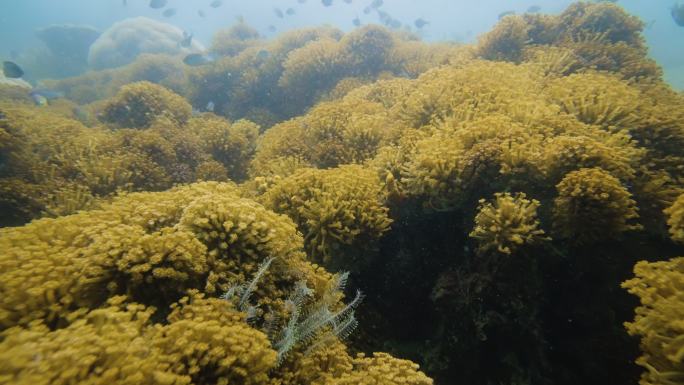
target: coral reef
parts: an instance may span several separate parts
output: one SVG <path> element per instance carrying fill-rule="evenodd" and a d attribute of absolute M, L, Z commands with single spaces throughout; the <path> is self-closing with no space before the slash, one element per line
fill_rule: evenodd
<path fill-rule="evenodd" d="M 189 106 L 185 100 L 160 86 L 149 83 L 134 83 L 125 87 L 118 96 L 105 103 L 106 117 L 121 119 L 122 124 L 132 127 L 139 125 L 146 128 L 118 128 L 114 130 L 98 125 L 97 121 L 89 128 L 74 118 L 73 106 L 51 105 L 36 111 L 30 102 L 17 103 L 1 102 L 0 109 L 4 115 L 0 125 L 4 145 L 0 148 L 0 186 L 4 192 L 0 198 L 4 213 L 2 225 L 17 225 L 44 215 L 51 216 L 65 215 L 96 206 L 100 198 L 107 198 L 119 191 L 163 190 L 177 183 L 186 183 L 198 180 L 225 180 L 229 177 L 239 181 L 245 178 L 247 166 L 253 155 L 258 129 L 253 123 L 242 121 L 231 124 L 216 116 L 206 115 L 189 119 Z M 137 108 L 126 108 L 130 102 Z"/>
<path fill-rule="evenodd" d="M 424 384 L 435 383 L 520 384 L 636 383 L 671 384 L 681 382 L 681 259 L 684 236 L 684 97 L 661 80 L 661 69 L 647 57 L 641 22 L 612 2 L 581 2 L 556 15 L 530 14 L 506 16 L 474 45 L 428 44 L 409 33 L 368 25 L 348 33 L 329 27 L 294 30 L 268 40 L 242 21 L 216 34 L 211 50 L 215 60 L 200 66 L 184 65 L 178 43 L 182 35 L 163 26 L 159 55 L 127 45 L 159 40 L 144 32 L 115 38 L 123 66 L 44 83 L 67 97 L 38 107 L 30 100 L 26 86 L 0 84 L 0 226 L 0 248 L 0 382 L 31 383 L 302 384 Z M 104 60 L 110 49 L 94 44 L 91 54 Z M 358 294 L 345 300 L 344 284 Z"/>
<path fill-rule="evenodd" d="M 334 277 L 304 259 L 303 242 L 289 218 L 269 211 L 254 201 L 239 197 L 234 185 L 207 182 L 177 188 L 166 192 L 129 194 L 118 197 L 101 208 L 55 219 L 43 219 L 22 227 L 4 230 L 0 236 L 3 292 L 14 294 L 3 296 L 0 311 L 3 364 L 0 368 L 1 378 L 19 383 L 35 381 L 81 381 L 137 383 L 185 383 L 189 384 L 232 383 L 266 384 L 294 371 L 308 354 L 297 344 L 275 373 L 277 354 L 266 333 L 279 325 L 275 320 L 261 332 L 248 315 L 233 307 L 232 302 L 218 297 L 257 272 L 257 263 L 266 258 L 278 259 L 269 270 L 259 269 L 260 280 L 250 291 L 257 314 L 286 314 L 289 301 L 296 301 L 288 292 L 307 282 L 306 297 L 322 297 L 329 306 L 339 306 L 344 279 Z M 422 384 L 431 382 L 414 364 L 380 354 L 377 360 L 330 373 L 327 379 L 334 380 L 357 376 L 356 371 L 385 371 L 387 365 L 399 377 Z M 334 341 L 320 340 L 322 344 L 336 346 Z M 41 361 L 33 360 L 34 354 L 41 354 Z M 350 305 L 338 307 L 344 314 Z"/>
<path fill-rule="evenodd" d="M 202 45 L 193 39 L 190 47 L 181 47 L 179 43 L 183 38 L 182 30 L 172 25 L 143 17 L 136 17 L 123 20 L 116 23 L 102 33 L 99 37 L 90 47 L 88 58 L 88 65 L 95 69 L 103 69 L 116 67 L 131 63 L 142 53 L 162 53 L 172 55 L 180 55 L 203 50 Z"/>
<path fill-rule="evenodd" d="M 241 21 L 229 28 L 216 33 L 211 49 L 220 59 L 201 67 L 189 67 L 182 64 L 175 49 L 149 50 L 136 50 L 117 66 L 133 63 L 122 68 L 94 71 L 72 78 L 48 82 L 50 86 L 63 91 L 68 97 L 81 103 L 89 102 L 112 96 L 120 86 L 135 81 L 145 80 L 161 84 L 188 98 L 197 109 L 202 110 L 211 102 L 216 113 L 232 120 L 244 118 L 254 121 L 265 128 L 301 113 L 326 96 L 343 79 L 352 77 L 366 83 L 382 77 L 395 76 L 415 77 L 433 67 L 445 64 L 462 62 L 472 57 L 471 49 L 459 45 L 426 44 L 411 37 L 376 26 L 367 26 L 345 35 L 339 30 L 327 27 L 298 30 L 285 33 L 271 41 L 262 40 L 254 28 Z M 177 47 L 179 31 L 168 31 L 162 26 L 148 26 L 155 30 L 160 28 Z M 96 42 L 91 49 L 95 52 L 108 52 L 109 42 Z M 128 20 L 133 29 L 148 28 L 145 21 Z M 130 28 L 125 25 L 120 28 L 127 32 Z M 121 44 L 128 44 L 124 35 Z"/>

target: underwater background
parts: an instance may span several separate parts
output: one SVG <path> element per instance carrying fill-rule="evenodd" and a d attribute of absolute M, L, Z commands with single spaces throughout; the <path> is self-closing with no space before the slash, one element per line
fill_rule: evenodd
<path fill-rule="evenodd" d="M 3 1 L 0 7 L 0 298 L 0 384 L 270 384 L 274 385 L 581 384 L 684 385 L 684 50 L 684 4 L 667 1 L 529 1 L 290 0 L 284 1 L 180 0 Z"/>
<path fill-rule="evenodd" d="M 380 23 L 376 13 L 365 14 L 364 9 L 372 2 L 355 0 L 350 3 L 336 0 L 334 7 L 325 7 L 320 1 L 312 0 L 302 4 L 292 1 L 263 0 L 255 1 L 228 1 L 220 8 L 209 7 L 210 2 L 180 1 L 170 3 L 169 8 L 177 9 L 177 13 L 171 18 L 164 17 L 161 11 L 149 7 L 149 1 L 129 1 L 124 7 L 121 0 L 100 0 L 96 1 L 68 0 L 53 1 L 49 0 L 4 0 L 0 17 L 0 36 L 8 36 L 0 40 L 0 53 L 6 58 L 10 53 L 29 49 L 39 43 L 35 31 L 52 24 L 86 24 L 103 31 L 117 21 L 134 16 L 143 16 L 171 23 L 185 30 L 192 31 L 198 40 L 208 44 L 215 31 L 226 26 L 238 17 L 242 17 L 262 34 L 269 38 L 287 30 L 315 25 L 330 24 L 345 31 L 354 28 L 353 20 L 358 16 L 363 23 Z M 413 21 L 421 17 L 431 23 L 421 34 L 422 39 L 428 41 L 455 41 L 469 43 L 474 42 L 479 35 L 487 31 L 498 21 L 497 16 L 506 11 L 525 12 L 530 6 L 538 6 L 543 13 L 558 13 L 571 4 L 571 0 L 508 1 L 484 0 L 474 3 L 464 0 L 389 0 L 384 2 L 383 9 L 404 23 L 413 27 Z M 674 48 L 683 37 L 684 30 L 671 20 L 670 8 L 676 1 L 664 0 L 647 1 L 639 0 L 622 0 L 618 3 L 627 11 L 641 18 L 646 24 L 643 34 L 647 42 L 650 55 L 663 67 L 666 80 L 679 90 L 684 89 L 684 51 Z M 280 19 L 274 13 L 275 7 L 284 10 L 289 7 L 296 8 L 296 15 Z M 277 27 L 276 31 L 269 31 L 270 24 Z M 205 13 L 205 18 L 198 15 L 199 9 Z"/>

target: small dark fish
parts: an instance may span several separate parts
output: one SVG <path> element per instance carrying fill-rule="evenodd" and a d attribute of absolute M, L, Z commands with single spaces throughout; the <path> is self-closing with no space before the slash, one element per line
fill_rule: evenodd
<path fill-rule="evenodd" d="M 373 9 L 369 6 L 368 6 L 364 8 L 363 13 L 365 14 L 369 14 L 372 10 Z"/>
<path fill-rule="evenodd" d="M 370 3 L 370 7 L 374 8 L 378 8 L 380 7 L 384 4 L 383 0 L 373 0 L 371 4 Z"/>
<path fill-rule="evenodd" d="M 197 12 L 199 17 L 204 18 L 206 17 L 204 16 L 206 16 L 204 11 L 202 10 L 198 10 L 198 12 Z"/>
<path fill-rule="evenodd" d="M 426 25 L 430 23 L 429 22 L 421 18 L 419 18 L 414 21 L 414 26 L 415 24 L 416 28 L 421 29 Z"/>
<path fill-rule="evenodd" d="M 683 27 L 684 27 L 684 5 L 680 4 L 675 4 L 671 9 L 671 15 L 674 21 L 678 26 Z"/>
<path fill-rule="evenodd" d="M 177 12 L 175 8 L 170 8 L 168 9 L 167 9 L 161 14 L 165 17 L 171 17 L 175 15 L 176 13 Z"/>
<path fill-rule="evenodd" d="M 300 4 L 302 4 L 306 3 L 306 0 L 298 0 L 299 5 Z"/>
<path fill-rule="evenodd" d="M 185 31 L 183 31 L 183 38 L 179 43 L 180 47 L 184 47 L 186 48 L 191 46 L 192 42 L 193 34 Z"/>
<path fill-rule="evenodd" d="M 276 27 L 273 25 L 269 25 L 268 27 L 268 31 L 272 33 L 276 31 Z"/>
<path fill-rule="evenodd" d="M 275 15 L 279 18 L 283 18 L 284 17 L 284 13 L 279 8 L 275 8 L 274 11 Z"/>
<path fill-rule="evenodd" d="M 123 6 L 127 6 L 127 0 L 122 0 L 122 4 Z"/>
<path fill-rule="evenodd" d="M 393 29 L 400 29 L 402 26 L 402 22 L 397 19 L 391 18 L 388 23 L 388 26 Z"/>
<path fill-rule="evenodd" d="M 505 17 L 511 15 L 515 15 L 515 11 L 511 10 L 506 11 L 502 12 L 498 15 L 498 19 L 500 20 Z"/>
<path fill-rule="evenodd" d="M 218 7 L 222 6 L 223 2 L 222 0 L 215 0 L 210 3 L 210 7 L 214 8 L 218 8 Z"/>
<path fill-rule="evenodd" d="M 157 9 L 165 7 L 167 3 L 167 0 L 150 0 L 149 6 L 154 9 Z"/>
<path fill-rule="evenodd" d="M 209 57 L 205 55 L 198 53 L 192 53 L 194 54 L 189 54 L 184 57 L 183 61 L 186 65 L 193 66 L 199 66 L 211 63 L 213 60 Z"/>
<path fill-rule="evenodd" d="M 357 17 L 353 19 L 352 22 L 354 26 L 359 27 L 361 24 L 361 22 L 359 18 Z"/>
<path fill-rule="evenodd" d="M 3 72 L 5 77 L 10 78 L 20 78 L 24 75 L 24 71 L 15 63 L 10 61 L 4 61 L 3 64 Z"/>
<path fill-rule="evenodd" d="M 332 5 L 333 4 L 333 0 L 321 0 L 321 2 L 324 6 L 328 7 Z"/>
<path fill-rule="evenodd" d="M 296 14 L 296 11 L 292 8 L 286 8 L 288 9 L 284 12 L 288 15 L 291 16 Z"/>
<path fill-rule="evenodd" d="M 526 11 L 526 13 L 536 13 L 540 12 L 541 8 L 539 5 L 533 5 L 529 7 L 528 7 Z"/>

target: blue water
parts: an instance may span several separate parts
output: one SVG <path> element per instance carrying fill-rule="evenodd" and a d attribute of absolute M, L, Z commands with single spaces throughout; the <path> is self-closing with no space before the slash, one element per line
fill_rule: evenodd
<path fill-rule="evenodd" d="M 33 33 L 38 29 L 51 24 L 71 23 L 76 24 L 89 24 L 103 31 L 115 22 L 133 16 L 145 16 L 170 23 L 194 33 L 195 38 L 208 45 L 214 32 L 235 22 L 237 17 L 242 17 L 267 37 L 292 29 L 316 25 L 329 24 L 346 31 L 353 29 L 352 20 L 358 16 L 363 23 L 379 23 L 375 11 L 366 16 L 362 11 L 371 1 L 354 0 L 350 5 L 340 0 L 334 0 L 333 6 L 324 7 L 319 0 L 309 0 L 303 5 L 294 0 L 283 1 L 269 0 L 225 0 L 220 8 L 209 8 L 210 0 L 170 0 L 165 8 L 176 8 L 179 12 L 169 19 L 162 16 L 163 9 L 150 9 L 148 0 L 128 0 L 125 7 L 122 0 L 0 0 L 0 56 L 8 57 L 12 51 L 19 52 L 38 43 Z M 411 24 L 418 16 L 431 22 L 423 31 L 423 38 L 428 41 L 454 41 L 470 42 L 475 41 L 478 35 L 487 31 L 496 23 L 498 14 L 511 9 L 522 14 L 530 5 L 539 5 L 544 13 L 558 13 L 573 1 L 565 0 L 512 1 L 492 0 L 466 1 L 462 0 L 385 0 L 382 9 L 406 24 Z M 652 56 L 664 69 L 666 78 L 675 88 L 684 89 L 684 51 L 680 48 L 684 37 L 684 28 L 677 26 L 671 18 L 669 9 L 675 2 L 670 0 L 624 0 L 617 3 L 646 22 L 648 26 L 644 32 Z M 298 13 L 281 19 L 276 17 L 274 11 L 276 7 L 284 10 L 291 6 Z M 197 14 L 200 9 L 205 12 L 207 18 L 202 18 Z M 277 28 L 276 32 L 268 32 L 270 24 Z"/>

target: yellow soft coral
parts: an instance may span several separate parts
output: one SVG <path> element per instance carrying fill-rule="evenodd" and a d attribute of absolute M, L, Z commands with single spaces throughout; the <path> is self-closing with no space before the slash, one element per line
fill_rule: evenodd
<path fill-rule="evenodd" d="M 565 112 L 572 114 L 584 123 L 599 125 L 610 130 L 627 129 L 636 122 L 635 110 L 639 105 L 639 91 L 631 86 L 626 82 L 614 76 L 596 73 L 586 73 L 584 74 L 575 74 L 552 81 L 547 90 L 552 100 L 560 105 Z"/>
<path fill-rule="evenodd" d="M 250 172 L 253 176 L 263 176 L 276 173 L 282 167 L 284 160 L 290 164 L 305 166 L 310 165 L 322 168 L 335 167 L 343 164 L 360 163 L 374 156 L 378 148 L 389 140 L 396 132 L 384 109 L 379 103 L 361 100 L 354 95 L 349 95 L 343 99 L 319 104 L 303 117 L 284 122 L 273 127 L 260 138 Z M 279 176 L 288 176 L 280 172 Z"/>
<path fill-rule="evenodd" d="M 179 93 L 184 88 L 185 76 L 183 69 L 184 64 L 176 58 L 163 54 L 154 54 L 142 53 L 132 63 L 118 68 L 94 71 L 90 71 L 84 74 L 70 78 L 54 80 L 45 80 L 46 87 L 64 93 L 67 98 L 81 104 L 86 104 L 114 96 L 122 86 L 133 82 L 146 81 L 161 85 Z"/>
<path fill-rule="evenodd" d="M 572 242 L 579 243 L 612 239 L 629 230 L 640 229 L 640 225 L 634 223 L 639 216 L 631 193 L 621 184 L 619 180 L 600 168 L 582 168 L 582 169 L 568 173 L 557 186 L 558 196 L 554 202 L 554 229 L 561 238 L 568 239 Z"/>
<path fill-rule="evenodd" d="M 374 171 L 360 166 L 343 166 L 335 169 L 325 170 L 303 169 L 277 183 L 261 198 L 267 206 L 278 212 L 286 214 L 294 220 L 305 237 L 306 246 L 314 259 L 329 262 L 348 264 L 353 256 L 343 252 L 343 247 L 350 246 L 362 249 L 372 247 L 372 243 L 381 237 L 389 228 L 391 221 L 388 217 L 388 210 L 384 205 L 384 194 L 377 176 Z"/>
<path fill-rule="evenodd" d="M 640 159 L 636 154 L 627 152 L 620 146 L 611 146 L 595 139 L 580 135 L 572 136 L 561 135 L 549 139 L 543 148 L 540 160 L 540 166 L 551 183 L 558 183 L 568 172 L 584 168 L 599 167 L 623 181 L 633 180 L 635 176 L 635 170 L 633 166 L 637 164 Z"/>
<path fill-rule="evenodd" d="M 302 258 L 301 253 L 302 240 L 296 231 L 293 223 L 287 218 L 269 211 L 254 201 L 233 196 L 215 196 L 210 200 L 198 200 L 190 204 L 184 211 L 179 223 L 180 228 L 195 235 L 208 249 L 208 257 L 213 267 L 207 279 L 205 291 L 209 293 L 221 293 L 229 288 L 229 280 L 244 280 L 257 269 L 259 262 L 270 257 L 277 257 L 287 264 Z"/>
<path fill-rule="evenodd" d="M 340 54 L 345 57 L 349 66 L 350 75 L 371 75 L 380 73 L 387 66 L 386 62 L 390 52 L 394 48 L 395 39 L 393 35 L 385 28 L 375 25 L 366 25 L 351 32 L 343 37 L 340 41 Z"/>
<path fill-rule="evenodd" d="M 645 369 L 639 384 L 644 385 L 679 385 L 684 383 L 684 257 L 677 257 L 666 261 L 656 262 L 639 261 L 634 268 L 636 277 L 623 283 L 623 287 L 633 294 L 639 297 L 641 305 L 636 308 L 634 321 L 625 323 L 626 328 L 630 334 L 640 337 L 642 354 L 635 362 Z"/>
<path fill-rule="evenodd" d="M 644 27 L 644 23 L 637 16 L 631 15 L 618 5 L 607 2 L 601 2 L 594 4 L 586 2 L 577 2 L 567 7 L 558 17 L 558 24 L 557 28 L 565 35 L 574 36 L 581 34 L 602 34 L 611 42 L 624 42 L 635 45 L 640 45 L 644 43 L 643 37 L 640 34 Z"/>
<path fill-rule="evenodd" d="M 212 39 L 212 43 L 210 51 L 218 55 L 227 56 L 235 56 L 249 47 L 259 43 L 259 35 L 258 31 L 244 22 L 242 21 L 229 28 L 220 30 L 215 33 Z"/>
<path fill-rule="evenodd" d="M 0 121 L 0 127 L 7 136 L 0 152 L 3 168 L 1 175 L 3 188 L 7 191 L 0 199 L 5 205 L 5 212 L 10 216 L 23 217 L 23 221 L 39 216 L 40 212 L 61 213 L 70 213 L 79 209 L 87 208 L 91 202 L 86 197 L 95 191 L 89 183 L 83 183 L 83 170 L 79 165 L 89 154 L 89 150 L 106 137 L 105 133 L 97 129 L 86 127 L 81 123 L 50 111 L 25 105 L 3 103 L 0 108 L 3 117 Z M 76 189 L 76 185 L 84 185 L 80 187 L 84 199 L 79 199 L 82 206 L 67 196 Z"/>
<path fill-rule="evenodd" d="M 539 201 L 527 199 L 524 193 L 513 195 L 509 193 L 496 193 L 494 203 L 488 203 L 484 200 L 480 200 L 480 205 L 478 213 L 475 218 L 475 226 L 469 236 L 478 240 L 479 246 L 478 253 L 493 251 L 509 255 L 515 253 L 518 249 L 527 245 L 534 245 L 548 239 L 544 235 L 544 231 L 539 228 L 540 224 L 537 218 L 537 210 L 540 205 Z"/>
<path fill-rule="evenodd" d="M 271 347 L 265 334 L 247 325 L 244 321 L 244 315 L 231 308 L 230 302 L 219 299 L 204 299 L 200 294 L 189 298 L 185 297 L 168 317 L 169 325 L 157 326 L 152 341 L 153 345 L 164 353 L 173 364 L 169 370 L 176 374 L 191 378 L 193 384 L 213 383 L 226 385 L 236 383 L 255 385 L 268 383 L 269 377 L 268 373 L 276 364 L 276 353 Z"/>
<path fill-rule="evenodd" d="M 496 25 L 494 29 L 481 37 L 478 43 L 477 51 L 477 55 L 488 60 L 503 60 L 515 62 L 519 62 L 523 56 L 523 48 L 529 39 L 528 34 L 529 26 L 522 17 L 512 15 L 504 18 Z"/>
<path fill-rule="evenodd" d="M 188 183 L 201 179 L 225 180 L 229 176 L 235 179 L 244 179 L 248 160 L 253 156 L 258 129 L 254 123 L 240 121 L 230 124 L 222 119 L 208 114 L 192 119 L 185 126 L 163 113 L 150 122 L 146 129 L 122 128 L 111 130 L 103 126 L 86 127 L 81 123 L 46 110 L 24 105 L 2 103 L 3 118 L 0 122 L 0 127 L 7 135 L 0 157 L 4 161 L 0 184 L 7 193 L 0 198 L 9 219 L 18 220 L 18 224 L 44 214 L 53 216 L 73 213 L 79 210 L 93 207 L 98 198 L 106 198 L 119 191 L 162 190 L 178 183 Z"/>
<path fill-rule="evenodd" d="M 152 345 L 147 338 L 147 323 L 152 311 L 135 304 L 121 304 L 121 298 L 113 298 L 108 307 L 91 311 L 83 316 L 78 313 L 71 314 L 75 319 L 65 328 L 54 331 L 40 322 L 33 323 L 25 329 L 17 327 L 5 330 L 0 345 L 0 383 L 28 385 L 33 384 L 51 384 L 62 385 L 78 383 L 103 384 L 149 384 L 182 385 L 192 383 L 188 376 L 173 373 L 171 357 Z"/>
<path fill-rule="evenodd" d="M 392 107 L 391 112 L 392 117 L 404 122 L 411 127 L 418 128 L 438 125 L 448 118 L 455 117 L 466 120 L 496 112 L 506 113 L 518 120 L 528 119 L 532 116 L 546 114 L 549 107 L 540 96 L 542 88 L 542 73 L 531 68 L 504 62 L 489 62 L 480 60 L 453 67 L 447 66 L 430 70 L 421 75 L 415 84 L 399 102 Z"/>
<path fill-rule="evenodd" d="M 255 202 L 240 198 L 234 185 L 206 182 L 159 193 L 138 193 L 122 196 L 96 210 L 59 218 L 35 221 L 29 225 L 4 231 L 0 236 L 0 265 L 2 269 L 1 290 L 13 294 L 0 297 L 0 326 L 26 325 L 37 318 L 58 325 L 69 312 L 80 307 L 93 308 L 98 306 L 112 294 L 126 294 L 148 305 L 166 306 L 180 298 L 187 289 L 201 289 L 217 295 L 228 289 L 230 284 L 246 280 L 255 270 L 257 264 L 267 257 L 278 257 L 279 275 L 266 278 L 260 290 L 268 301 L 284 300 L 283 282 L 295 283 L 295 275 L 305 276 L 312 286 L 320 289 L 328 277 L 304 262 L 302 240 L 291 221 L 286 217 L 270 212 Z"/>
<path fill-rule="evenodd" d="M 684 242 L 684 193 L 675 200 L 673 204 L 664 211 L 667 216 L 667 223 L 669 227 L 670 236 L 674 240 L 678 242 Z"/>
<path fill-rule="evenodd" d="M 418 370 L 420 366 L 410 361 L 395 358 L 386 353 L 374 353 L 372 357 L 367 357 L 363 354 L 358 354 L 353 361 L 354 370 L 344 374 L 341 377 L 332 379 L 326 382 L 326 385 L 348 385 L 357 384 L 380 385 L 396 385 L 400 384 L 415 385 L 430 385 L 434 382 L 422 372 Z"/>
<path fill-rule="evenodd" d="M 120 127 L 131 128 L 148 128 L 156 118 L 164 116 L 179 124 L 185 123 L 190 118 L 192 107 L 182 97 L 161 86 L 145 81 L 132 83 L 122 87 L 118 93 L 104 105 L 101 119 L 105 122 L 114 124 Z"/>
<path fill-rule="evenodd" d="M 387 59 L 395 72 L 402 76 L 407 76 L 410 78 L 415 78 L 430 69 L 442 65 L 450 64 L 454 65 L 470 59 L 474 56 L 469 47 L 451 43 L 437 43 L 429 44 L 425 42 L 417 40 L 397 40 Z"/>
<path fill-rule="evenodd" d="M 658 79 L 662 72 L 655 62 L 647 57 L 647 50 L 642 34 L 643 22 L 616 5 L 603 2 L 597 4 L 586 2 L 575 2 L 559 15 L 526 14 L 521 16 L 506 16 L 489 32 L 481 37 L 476 49 L 478 56 L 491 60 L 503 60 L 515 62 L 530 60 L 551 74 L 564 74 L 595 70 L 613 72 L 626 79 Z"/>
<path fill-rule="evenodd" d="M 500 176 L 502 169 L 502 146 L 496 140 L 483 140 L 472 144 L 462 140 L 458 136 L 444 131 L 437 131 L 435 135 L 416 142 L 411 153 L 405 159 L 405 163 L 401 166 L 400 177 L 401 189 L 407 196 L 415 198 L 422 202 L 424 207 L 436 210 L 447 210 L 455 208 L 468 198 L 470 193 L 485 188 L 487 184 L 491 184 Z"/>
<path fill-rule="evenodd" d="M 188 122 L 186 129 L 197 135 L 202 143 L 203 150 L 211 156 L 213 160 L 219 162 L 225 169 L 232 180 L 241 180 L 245 178 L 248 163 L 255 150 L 259 128 L 256 124 L 243 120 L 231 124 L 220 117 L 207 114 L 202 116 L 193 118 Z"/>
<path fill-rule="evenodd" d="M 331 89 L 339 80 L 351 74 L 346 70 L 349 66 L 349 58 L 344 56 L 337 41 L 332 39 L 319 39 L 291 52 L 283 64 L 284 71 L 278 82 L 279 86 L 285 89 L 292 95 L 312 99 L 322 94 L 322 90 Z"/>
<path fill-rule="evenodd" d="M 164 296 L 177 297 L 191 287 L 201 287 L 210 266 L 206 258 L 206 247 L 189 233 L 166 228 L 161 231 L 146 235 L 142 229 L 133 227 L 122 228 L 135 238 L 131 244 L 126 246 L 113 262 L 116 267 L 117 275 L 129 282 L 127 291 L 135 293 L 138 298 L 146 296 L 146 293 L 153 293 L 151 297 L 147 298 L 147 303 L 156 303 L 158 296 Z M 108 255 L 113 256 L 116 251 L 111 249 Z M 104 233 L 110 235 L 109 229 Z M 118 234 L 122 239 L 124 234 Z"/>
<path fill-rule="evenodd" d="M 308 354 L 298 352 L 294 352 L 282 366 L 278 370 L 278 376 L 282 381 L 283 385 L 297 385 L 301 384 L 322 385 L 326 385 L 330 381 L 352 371 L 353 367 L 352 362 L 353 358 L 347 353 L 347 347 L 340 341 L 335 339 L 321 347 Z"/>
<path fill-rule="evenodd" d="M 383 113 L 379 105 L 375 103 L 360 103 L 352 98 L 346 98 L 336 103 L 324 103 L 319 105 L 306 116 L 304 121 L 306 142 L 309 146 L 309 155 L 312 163 L 322 168 L 333 167 L 343 164 L 354 163 L 359 163 L 373 156 L 389 130 L 390 123 Z"/>
<path fill-rule="evenodd" d="M 464 151 L 459 141 L 440 137 L 431 137 L 420 141 L 415 144 L 414 153 L 409 157 L 407 162 L 401 169 L 401 181 L 403 186 L 402 190 L 408 195 L 418 197 L 426 202 L 425 206 L 437 209 L 447 209 L 454 206 L 457 199 L 461 196 L 462 184 L 460 173 L 462 166 L 461 160 Z"/>

